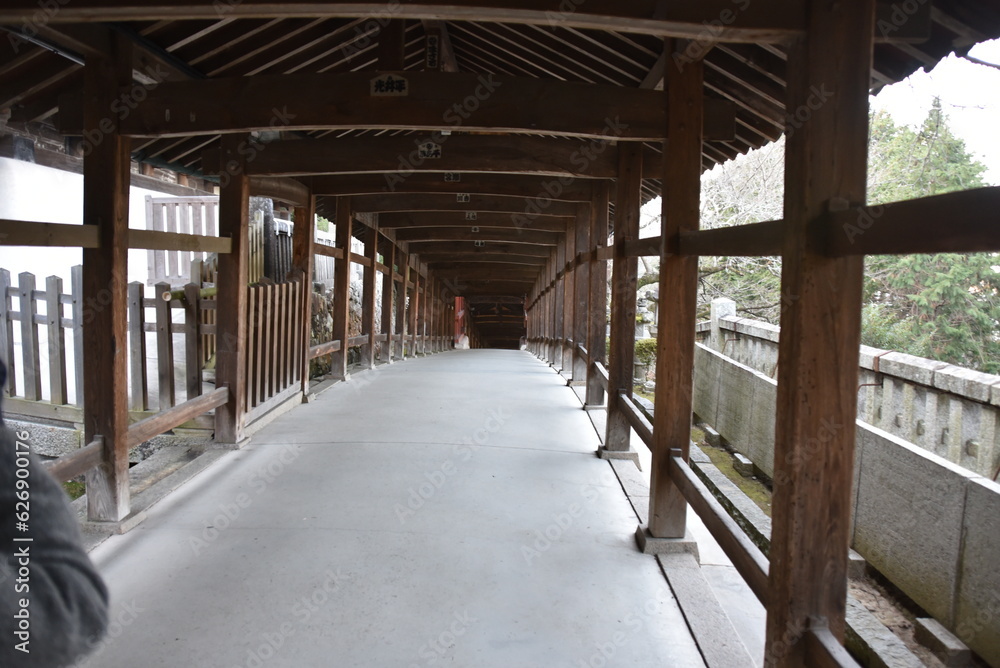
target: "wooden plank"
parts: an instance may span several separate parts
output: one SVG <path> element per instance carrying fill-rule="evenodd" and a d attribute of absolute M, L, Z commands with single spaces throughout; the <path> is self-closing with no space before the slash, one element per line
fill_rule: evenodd
<path fill-rule="evenodd" d="M 284 131 L 319 130 L 383 129 L 437 132 L 438 144 L 455 139 L 439 132 L 453 130 L 458 122 L 464 132 L 495 132 L 540 134 L 604 140 L 608 136 L 634 141 L 663 142 L 666 125 L 664 91 L 508 75 L 424 72 L 406 71 L 407 95 L 391 97 L 370 94 L 374 76 L 371 71 L 279 74 L 267 74 L 167 82 L 151 87 L 121 123 L 123 134 L 134 137 L 170 137 L 280 129 Z M 729 103 L 713 97 L 707 104 L 724 111 L 711 115 L 706 137 L 725 141 L 733 139 L 733 113 Z M 59 115 L 60 130 L 67 134 L 78 134 L 80 118 L 71 113 Z M 476 99 L 475 114 L 446 102 L 466 99 L 471 93 Z M 259 91 L 268 89 L 269 95 L 263 98 Z M 306 89 L 311 93 L 306 99 L 300 93 Z M 279 110 L 272 101 L 283 100 Z M 225 107 L 216 103 L 221 99 L 228 101 Z"/>
<path fill-rule="evenodd" d="M 156 332 L 158 379 L 158 406 L 161 411 L 176 405 L 174 369 L 172 309 L 169 301 L 157 298 L 155 302 Z M 155 286 L 157 296 L 170 292 L 170 285 L 166 283 L 160 283 Z"/>
<path fill-rule="evenodd" d="M 191 283 L 185 286 L 185 339 L 186 399 L 189 400 L 202 394 L 201 336 L 200 291 L 198 284 Z"/>
<path fill-rule="evenodd" d="M 163 206 L 163 212 L 165 224 L 165 231 L 168 237 L 174 237 L 177 232 L 177 221 L 176 217 L 177 209 L 177 204 L 167 204 Z M 168 275 L 169 278 L 174 279 L 180 275 L 180 269 L 178 253 L 174 251 L 166 251 L 165 253 Z M 131 231 L 129 235 L 131 238 Z"/>
<path fill-rule="evenodd" d="M 84 403 L 84 356 L 83 321 L 84 317 L 83 300 L 83 265 L 76 265 L 71 268 L 71 305 L 74 354 L 75 386 L 76 393 L 75 404 L 82 407 Z"/>
<path fill-rule="evenodd" d="M 697 40 L 705 40 L 706 25 L 712 25 L 712 35 L 721 42 L 782 42 L 801 31 L 805 24 L 804 11 L 800 4 L 790 0 L 746 5 L 746 11 L 738 11 L 729 0 L 711 0 L 695 4 L 681 3 L 659 4 L 653 0 L 638 0 L 625 4 L 611 0 L 591 0 L 585 4 L 568 6 L 559 0 L 494 0 L 459 4 L 407 3 L 393 8 L 393 19 L 493 22 L 549 26 L 555 21 L 562 27 L 646 34 Z M 233 18 L 282 18 L 346 17 L 353 18 L 385 15 L 385 2 L 313 2 L 277 3 L 270 0 L 244 0 L 209 6 L 197 0 L 152 3 L 126 2 L 119 0 L 78 0 L 53 13 L 52 23 L 179 20 Z M 18 24 L 38 13 L 37 3 L 27 0 L 9 0 L 0 11 L 0 22 Z M 720 16 L 732 20 L 720 25 Z"/>
<path fill-rule="evenodd" d="M 395 253 L 396 263 L 400 271 L 396 297 L 396 334 L 395 338 L 396 344 L 395 356 L 401 360 L 405 359 L 405 342 L 407 330 L 406 310 L 407 294 L 407 286 L 409 282 L 409 256 L 393 245 L 393 252 Z"/>
<path fill-rule="evenodd" d="M 16 368 L 14 361 L 14 335 L 12 313 L 13 312 L 10 293 L 12 285 L 9 270 L 0 268 L 0 359 L 5 365 L 7 369 L 7 382 L 0 390 L 6 398 L 16 394 L 15 388 Z"/>
<path fill-rule="evenodd" d="M 24 378 L 24 397 L 31 401 L 40 401 L 42 397 L 39 335 L 37 322 L 38 318 L 37 302 L 35 296 L 35 275 L 23 271 L 19 276 L 18 292 L 21 336 L 22 360 L 22 374 Z"/>
<path fill-rule="evenodd" d="M 659 242 L 655 250 L 660 256 L 660 271 L 657 344 L 654 436 L 648 529 L 653 538 L 685 538 L 687 507 L 683 495 L 670 476 L 671 452 L 679 452 L 684 461 L 688 460 L 692 419 L 692 386 L 694 365 L 696 309 L 698 281 L 698 258 L 672 253 Z M 703 108 L 696 93 L 703 89 L 703 62 L 694 62 L 680 68 L 673 66 L 667 67 L 665 83 L 668 93 L 669 130 L 675 137 L 669 142 L 670 160 L 664 162 L 661 220 L 662 240 L 672 238 L 699 228 L 703 138 L 702 129 Z M 666 46 L 672 54 L 676 52 L 674 43 Z"/>
<path fill-rule="evenodd" d="M 130 229 L 128 234 L 129 240 L 129 248 L 138 249 L 147 249 L 155 251 L 170 251 L 226 254 L 231 252 L 232 242 L 231 238 L 225 238 L 158 231 L 134 229 Z M 181 260 L 186 263 L 190 263 L 190 256 Z"/>
<path fill-rule="evenodd" d="M 154 284 L 154 281 L 160 281 L 167 278 L 166 259 L 166 253 L 153 251 L 154 255 L 153 260 L 154 275 L 150 285 Z M 152 206 L 152 211 L 151 215 L 147 220 L 147 225 L 153 225 L 153 232 L 165 232 L 164 209 L 163 205 L 158 205 L 154 202 Z M 131 230 L 127 233 L 131 236 Z"/>
<path fill-rule="evenodd" d="M 239 444 L 244 438 L 247 385 L 246 353 L 247 333 L 247 287 L 249 276 L 249 184 L 246 172 L 240 168 L 247 158 L 239 152 L 240 142 L 246 138 L 228 135 L 222 138 L 223 151 L 227 161 L 238 168 L 221 179 L 218 216 L 219 236 L 232 239 L 231 253 L 218 256 L 216 331 L 217 384 L 231 389 L 227 401 L 216 410 L 216 442 L 226 444 Z"/>
<path fill-rule="evenodd" d="M 82 225 L 60 224 L 24 221 L 7 219 L 0 219 L 0 245 L 24 246 L 61 247 L 75 247 L 95 249 L 99 247 L 99 237 L 95 228 Z"/>
<path fill-rule="evenodd" d="M 421 159 L 419 146 L 434 141 L 429 135 L 383 135 L 376 136 L 277 141 L 267 144 L 267 150 L 258 152 L 246 168 L 254 175 L 360 174 L 372 172 L 387 172 L 384 187 L 393 191 L 403 186 L 406 180 L 400 173 L 449 172 L 530 174 L 551 177 L 610 179 L 616 178 L 618 149 L 633 142 L 609 145 L 610 140 L 581 140 L 522 135 L 452 135 L 441 145 L 440 158 Z M 202 166 L 207 174 L 220 174 L 223 165 L 218 150 L 211 149 L 202 153 Z M 650 149 L 649 165 L 655 165 L 658 154 Z M 659 176 L 650 169 L 649 179 Z"/>
<path fill-rule="evenodd" d="M 84 127 L 91 133 L 99 133 L 104 138 L 84 156 L 83 223 L 98 230 L 98 248 L 83 249 L 82 289 L 82 322 L 84 438 L 89 444 L 99 435 L 105 439 L 101 464 L 87 472 L 88 518 L 93 521 L 119 522 L 130 512 L 127 427 L 128 422 L 127 347 L 127 275 L 130 143 L 112 128 L 106 134 L 107 110 L 118 97 L 121 87 L 132 85 L 131 46 L 121 35 L 109 35 L 104 58 L 90 59 L 85 68 Z"/>
<path fill-rule="evenodd" d="M 672 483 L 676 486 L 679 492 L 691 505 L 747 584 L 763 605 L 767 607 L 769 598 L 768 585 L 769 564 L 767 559 L 758 547 L 754 544 L 683 458 L 679 450 L 675 450 L 668 456 L 669 470 Z"/>
<path fill-rule="evenodd" d="M 333 338 L 343 343 L 342 347 L 332 358 L 331 374 L 337 379 L 347 380 L 347 367 L 349 328 L 349 312 L 350 254 L 353 220 L 351 199 L 347 197 L 339 197 L 336 203 L 336 228 L 335 233 L 336 245 L 345 253 L 345 258 L 335 260 L 333 327 Z"/>
<path fill-rule="evenodd" d="M 522 210 L 513 212 L 485 212 L 476 210 L 395 212 L 383 213 L 379 215 L 380 227 L 395 229 L 395 239 L 402 240 L 407 232 L 421 232 L 420 228 L 455 228 L 459 229 L 482 228 L 493 228 L 510 231 L 537 231 L 564 232 L 568 224 L 572 221 L 571 217 L 543 214 L 524 214 L 527 205 L 522 204 Z M 572 207 L 572 203 L 564 202 L 559 204 Z"/>
<path fill-rule="evenodd" d="M 267 197 L 297 206 L 302 206 L 309 202 L 311 195 L 309 188 L 296 179 L 286 178 L 276 178 L 261 176 L 253 176 L 250 180 L 249 192 L 251 196 Z M 211 231 L 207 234 L 211 235 Z"/>
<path fill-rule="evenodd" d="M 312 284 L 314 272 L 314 254 L 322 246 L 315 244 L 315 198 L 310 195 L 304 204 L 294 208 L 293 249 L 292 266 L 294 271 L 300 271 L 302 283 L 299 317 L 300 339 L 297 351 L 300 361 L 300 376 L 302 393 L 308 394 L 310 386 L 310 358 L 309 354 L 312 326 Z"/>
<path fill-rule="evenodd" d="M 667 240 L 667 252 L 688 256 L 768 256 L 781 255 L 784 221 L 777 220 L 720 228 L 701 230 L 682 230 L 675 236 Z"/>
<path fill-rule="evenodd" d="M 784 244 L 782 258 L 782 309 L 779 353 L 770 583 L 765 665 L 780 668 L 807 665 L 801 635 L 816 620 L 824 620 L 837 640 L 844 639 L 848 549 L 850 540 L 855 429 L 863 274 L 863 258 L 825 258 L 822 236 L 814 222 L 826 214 L 832 201 L 861 202 L 865 200 L 868 132 L 868 93 L 872 61 L 874 0 L 849 0 L 835 4 L 812 0 L 807 4 L 809 19 L 807 36 L 788 47 L 788 109 L 810 109 L 811 117 L 787 137 L 785 163 Z M 816 82 L 823 82 L 826 100 L 816 105 Z"/>
<path fill-rule="evenodd" d="M 344 254 L 342 249 L 331 246 L 328 246 L 324 244 L 315 244 L 314 247 L 315 254 L 336 259 L 342 259 Z"/>
<path fill-rule="evenodd" d="M 392 363 L 395 334 L 393 330 L 394 310 L 394 294 L 396 290 L 396 284 L 391 271 L 395 267 L 396 257 L 396 247 L 394 243 L 387 242 L 384 257 L 386 264 L 390 270 L 382 279 L 381 335 L 385 337 L 384 345 L 380 349 L 380 359 L 387 363 Z"/>
<path fill-rule="evenodd" d="M 375 343 L 374 338 L 377 333 L 376 311 L 375 306 L 378 275 L 375 266 L 378 262 L 378 241 L 379 237 L 377 222 L 373 222 L 372 226 L 367 227 L 364 232 L 365 255 L 369 263 L 364 266 L 362 284 L 362 332 L 368 336 L 368 341 L 362 346 L 361 355 L 361 363 L 370 369 L 375 367 Z"/>
<path fill-rule="evenodd" d="M 859 668 L 860 664 L 850 655 L 846 649 L 825 626 L 811 627 L 806 633 L 804 638 L 806 659 L 809 665 L 818 668 Z"/>
<path fill-rule="evenodd" d="M 395 181 L 390 185 L 383 174 L 361 174 L 353 175 L 313 176 L 308 179 L 311 187 L 316 195 L 338 196 L 353 195 L 374 195 L 379 197 L 402 194 L 492 195 L 533 199 L 541 198 L 555 202 L 570 201 L 590 201 L 592 194 L 591 182 L 583 179 L 567 182 L 545 177 L 503 174 L 471 174 L 415 173 L 410 175 L 401 183 Z"/>
<path fill-rule="evenodd" d="M 853 207 L 831 212 L 825 221 L 827 254 L 832 257 L 869 254 L 950 253 L 990 252 L 1000 250 L 1000 226 L 997 219 L 1000 208 L 1000 185 L 868 207 Z"/>
<path fill-rule="evenodd" d="M 632 396 L 637 282 L 637 259 L 623 255 L 625 242 L 638 237 L 641 197 L 642 153 L 627 143 L 620 153 L 619 177 L 616 183 L 615 212 L 615 257 L 612 269 L 612 302 L 609 362 L 609 394 L 606 435 L 604 448 L 610 451 L 629 451 L 630 429 L 618 399 L 618 392 L 623 391 Z"/>
<path fill-rule="evenodd" d="M 341 343 L 339 340 L 325 343 L 310 347 L 309 352 L 309 359 L 311 360 L 339 351 L 341 347 Z"/>
<path fill-rule="evenodd" d="M 176 406 L 133 424 L 128 428 L 128 439 L 129 447 L 136 446 L 185 423 L 194 418 L 211 410 L 225 405 L 230 398 L 230 388 L 223 386 L 208 393 L 182 403 Z"/>
<path fill-rule="evenodd" d="M 49 366 L 50 402 L 54 404 L 67 404 L 67 379 L 65 337 L 62 314 L 63 308 L 61 299 L 63 286 L 62 279 L 56 276 L 51 276 L 46 279 L 46 305 Z"/>
<path fill-rule="evenodd" d="M 410 341 L 409 348 L 411 356 L 417 355 L 418 319 L 419 308 L 421 299 L 421 290 L 420 290 L 422 279 L 419 272 L 419 258 L 411 255 L 410 260 L 412 264 L 409 272 L 412 277 L 413 289 L 410 297 L 409 322 Z"/>
<path fill-rule="evenodd" d="M 575 209 L 574 204 L 533 196 L 487 195 L 464 193 L 460 196 L 452 194 L 383 193 L 379 195 L 364 195 L 354 198 L 359 212 L 388 213 L 435 212 L 461 212 L 521 214 L 530 219 L 540 216 L 552 216 L 573 217 Z M 380 228 L 405 226 L 391 222 L 397 217 L 385 216 L 379 218 Z M 505 220 L 512 224 L 511 217 L 497 217 L 498 222 Z M 441 221 L 441 216 L 433 216 L 431 220 Z M 535 195 L 540 193 L 536 185 Z M 478 222 L 481 227 L 485 219 Z"/>
<path fill-rule="evenodd" d="M 104 447 L 103 437 L 98 436 L 93 442 L 55 460 L 45 463 L 45 470 L 59 482 L 66 482 L 86 473 L 96 466 L 100 464 Z"/>
<path fill-rule="evenodd" d="M 372 260 L 364 255 L 351 252 L 350 255 L 350 260 L 352 263 L 359 264 L 365 267 L 372 267 Z"/>
<path fill-rule="evenodd" d="M 128 326 L 131 393 L 131 409 L 141 411 L 149 409 L 146 358 L 144 290 L 143 284 L 138 282 L 128 284 Z"/>
<path fill-rule="evenodd" d="M 253 286 L 248 289 L 248 301 L 247 312 L 248 316 L 247 337 L 247 394 L 246 405 L 248 410 L 260 402 L 261 395 L 261 348 L 260 339 L 261 327 L 260 316 L 261 306 L 259 302 L 259 296 L 261 292 L 260 286 Z"/>
<path fill-rule="evenodd" d="M 472 226 L 467 228 L 459 227 L 430 227 L 407 229 L 396 229 L 396 239 L 401 242 L 418 241 L 422 242 L 441 241 L 463 241 L 500 242 L 515 244 L 530 244 L 536 246 L 554 246 L 565 233 L 565 225 L 561 232 L 528 230 L 515 228 L 506 229 Z"/>

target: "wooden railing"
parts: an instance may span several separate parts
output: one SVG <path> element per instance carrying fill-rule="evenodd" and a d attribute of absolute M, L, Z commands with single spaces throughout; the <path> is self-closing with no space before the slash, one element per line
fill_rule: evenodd
<path fill-rule="evenodd" d="M 299 279 L 276 284 L 251 286 L 249 290 L 248 309 L 249 321 L 247 333 L 247 368 L 246 407 L 251 419 L 265 412 L 301 388 L 301 350 L 303 343 L 303 321 L 300 315 L 305 294 L 305 279 Z"/>

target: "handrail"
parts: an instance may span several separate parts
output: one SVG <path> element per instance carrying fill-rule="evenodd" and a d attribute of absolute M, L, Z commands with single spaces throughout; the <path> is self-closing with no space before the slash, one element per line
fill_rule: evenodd
<path fill-rule="evenodd" d="M 606 392 L 608 390 L 609 382 L 609 378 L 608 371 L 601 362 L 595 361 L 593 364 L 597 379 L 599 383 Z"/>
<path fill-rule="evenodd" d="M 209 393 L 190 400 L 150 417 L 135 423 L 129 427 L 126 438 L 129 449 L 205 413 L 229 401 L 229 386 L 223 386 Z"/>
<path fill-rule="evenodd" d="M 762 604 L 767 608 L 769 562 L 757 546 L 752 542 L 700 479 L 683 459 L 679 450 L 673 449 L 670 453 L 669 475 L 687 501 L 696 512 Z"/>
<path fill-rule="evenodd" d="M 589 356 L 587 349 L 581 344 L 577 343 L 575 347 L 577 353 L 580 357 L 584 358 L 588 358 Z"/>
<path fill-rule="evenodd" d="M 44 468 L 60 482 L 65 482 L 85 473 L 100 463 L 104 444 L 104 437 L 98 434 L 91 443 L 84 447 L 46 463 Z"/>
<path fill-rule="evenodd" d="M 638 409 L 634 404 L 631 397 L 624 391 L 619 391 L 617 397 L 620 407 L 629 423 L 649 449 L 653 449 L 652 425 Z"/>
<path fill-rule="evenodd" d="M 320 344 L 310 347 L 309 352 L 309 359 L 311 360 L 341 350 L 341 341 L 339 340 L 332 341 Z"/>
<path fill-rule="evenodd" d="M 805 646 L 805 658 L 809 666 L 820 668 L 859 668 L 859 665 L 846 649 L 836 638 L 826 625 L 814 625 L 806 631 L 802 639 Z"/>

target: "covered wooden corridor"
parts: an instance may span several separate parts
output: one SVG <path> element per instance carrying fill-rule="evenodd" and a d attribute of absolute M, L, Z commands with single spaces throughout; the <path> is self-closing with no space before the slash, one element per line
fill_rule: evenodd
<path fill-rule="evenodd" d="M 688 517 L 696 511 L 767 611 L 766 666 L 854 666 L 843 646 L 854 449 L 856 411 L 863 260 L 866 254 L 999 250 L 997 187 L 866 208 L 868 94 L 1000 32 L 996 3 L 972 0 L 896 3 L 877 0 L 543 1 L 284 3 L 242 0 L 154 2 L 5 0 L 1 9 L 0 108 L 11 111 L 6 125 L 31 140 L 32 159 L 83 171 L 83 225 L 0 219 L 0 244 L 83 248 L 82 299 L 72 306 L 82 326 L 80 378 L 86 446 L 60 460 L 53 470 L 66 479 L 86 472 L 88 519 L 116 531 L 135 525 L 128 450 L 195 418 L 212 420 L 215 446 L 239 451 L 179 494 L 108 557 L 110 569 L 149 541 L 169 545 L 156 575 L 123 568 L 117 587 L 173 601 L 160 612 L 137 615 L 136 627 L 161 626 L 162 656 L 170 657 L 184 629 L 198 622 L 180 592 L 239 589 L 211 604 L 223 626 L 216 636 L 199 624 L 205 651 L 229 652 L 223 638 L 265 632 L 289 602 L 257 599 L 254 581 L 288 576 L 279 592 L 306 595 L 322 584 L 317 554 L 292 549 L 312 538 L 332 540 L 330 567 L 363 556 L 366 568 L 405 589 L 406 545 L 419 545 L 425 560 L 446 536 L 462 582 L 495 583 L 483 600 L 527 614 L 499 585 L 515 586 L 518 571 L 480 544 L 473 503 L 451 507 L 454 527 L 427 508 L 410 520 L 431 532 L 379 534 L 380 522 L 393 523 L 391 503 L 441 458 L 432 449 L 476 427 L 482 411 L 461 406 L 506 372 L 499 367 L 433 413 L 417 401 L 439 372 L 462 386 L 474 372 L 459 365 L 488 356 L 449 353 L 440 364 L 421 360 L 405 398 L 353 379 L 331 390 L 330 398 L 253 434 L 276 413 L 311 397 L 310 361 L 329 358 L 332 379 L 348 381 L 351 349 L 366 369 L 452 348 L 457 304 L 467 304 L 466 334 L 474 348 L 510 347 L 515 340 L 577 387 L 587 408 L 608 407 L 601 458 L 634 459 L 633 432 L 653 451 L 648 514 L 636 537 L 644 553 L 684 552 L 691 544 Z M 699 484 L 689 461 L 698 258 L 707 255 L 781 255 L 783 262 L 772 543 L 765 557 Z M 129 365 L 130 298 L 126 283 L 129 249 L 211 252 L 219 259 L 212 289 L 215 388 L 202 392 L 200 367 L 188 369 L 188 400 L 137 421 L 130 418 L 130 379 L 145 367 Z M 586 484 L 599 461 L 581 456 L 591 447 L 560 435 L 556 409 L 525 424 L 527 443 L 559 443 L 580 458 L 503 446 L 482 448 L 481 482 L 488 491 L 507 472 L 494 513 L 509 513 L 506 549 L 567 496 L 540 495 L 520 457 L 537 456 L 561 471 L 542 480 Z M 782 136 L 787 135 L 783 219 L 716 230 L 699 230 L 700 175 L 707 168 Z M 165 169 L 196 191 L 219 190 L 218 236 L 143 229 L 127 216 L 132 167 L 143 174 Z M 626 513 L 620 500 L 603 509 L 624 581 L 614 595 L 626 611 L 654 590 L 664 594 L 657 619 L 639 632 L 654 664 L 689 665 L 668 655 L 691 648 L 650 565 L 618 531 Z M 637 257 L 661 258 L 655 424 L 649 424 L 632 399 Z M 248 286 L 249 196 L 268 196 L 289 206 L 295 222 L 292 270 L 274 285 Z M 537 614 L 561 645 L 599 634 L 603 601 L 574 598 L 609 548 L 596 540 L 594 560 L 550 575 Z M 286 474 L 198 556 L 182 544 L 211 508 L 236 502 L 254 461 L 273 463 L 290 441 L 299 455 Z M 354 607 L 427 630 L 416 598 L 396 610 L 392 589 L 356 578 L 336 590 Z M 316 256 L 334 258 L 331 340 L 312 341 L 311 283 Z M 520 646 L 510 627 L 489 622 L 468 631 L 484 652 L 536 652 L 525 665 L 551 665 L 545 644 Z M 287 639 L 290 652 L 302 651 L 332 626 L 377 618 L 346 614 L 339 604 L 316 613 L 323 626 Z M 148 665 L 148 648 L 129 626 L 108 651 L 126 665 Z M 639 206 L 662 194 L 662 236 L 639 239 Z M 351 265 L 363 266 L 361 331 L 351 334 Z M 312 223 L 319 212 L 335 225 L 336 245 L 315 245 Z M 411 463 L 386 455 L 416 428 L 430 434 L 410 450 Z M 329 636 L 331 653 L 364 651 L 349 643 L 372 631 L 354 625 L 354 636 Z M 426 607 L 462 614 L 450 583 Z M 500 359 L 531 374 L 553 373 L 516 351 Z M 198 286 L 160 298 L 179 307 L 205 298 Z M 478 479 L 454 476 L 440 491 L 444 498 Z M 496 402 L 523 404 L 521 389 L 508 385 Z M 345 408 L 359 396 L 370 418 L 364 422 Z M 455 643 L 461 665 L 486 664 Z M 275 531 L 254 542 L 240 524 Z M 13 354 L 13 335 L 0 337 L 0 354 Z M 327 498 L 327 484 L 359 494 Z M 479 317 L 482 303 L 495 305 L 496 320 Z M 252 620 L 231 614 L 234 608 L 260 610 Z M 650 641 L 665 634 L 681 643 L 661 647 Z M 354 533 L 343 543 L 330 538 L 339 527 Z M 203 358 L 194 335 L 188 360 Z M 324 498 L 344 502 L 317 512 Z"/>

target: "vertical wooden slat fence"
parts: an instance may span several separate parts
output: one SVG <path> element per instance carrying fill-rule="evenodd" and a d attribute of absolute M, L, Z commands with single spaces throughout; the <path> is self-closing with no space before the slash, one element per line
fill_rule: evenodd
<path fill-rule="evenodd" d="M 146 196 L 146 228 L 152 230 L 211 236 L 218 236 L 218 197 L 213 196 L 195 197 L 170 197 L 158 198 Z M 188 272 L 193 260 L 205 260 L 209 254 L 201 252 L 184 251 L 148 250 L 147 259 L 150 270 L 149 285 L 165 282 L 176 288 L 198 279 Z"/>
<path fill-rule="evenodd" d="M 249 286 L 248 291 L 247 371 L 246 408 L 250 421 L 262 414 L 300 390 L 302 366 L 299 361 L 302 354 L 303 321 L 299 314 L 302 310 L 308 284 L 301 274 L 297 279 L 276 284 Z"/>

